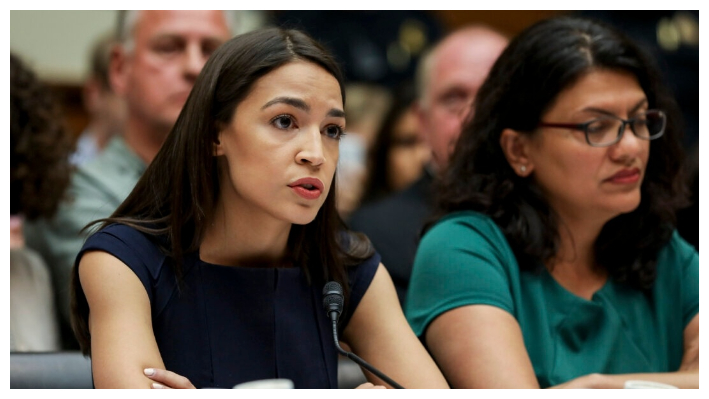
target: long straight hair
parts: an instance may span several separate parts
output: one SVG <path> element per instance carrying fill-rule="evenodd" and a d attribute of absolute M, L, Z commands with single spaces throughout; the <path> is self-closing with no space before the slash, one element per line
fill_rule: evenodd
<path fill-rule="evenodd" d="M 218 136 L 218 126 L 225 126 L 230 123 L 237 105 L 247 96 L 256 81 L 273 70 L 288 63 L 300 60 L 314 63 L 325 69 L 339 81 L 343 102 L 345 98 L 343 76 L 336 62 L 321 45 L 300 31 L 269 28 L 238 35 L 218 48 L 204 66 L 171 132 L 156 156 L 130 194 L 109 218 L 94 221 L 87 228 L 95 224 L 102 228 L 114 223 L 125 224 L 156 238 L 156 242 L 168 256 L 179 282 L 182 277 L 182 260 L 185 255 L 197 251 L 203 239 L 207 224 L 214 217 L 214 210 L 220 191 L 218 162 L 212 151 Z M 368 239 L 363 235 L 347 232 L 336 208 L 336 175 L 329 193 L 313 222 L 305 225 L 292 225 L 287 244 L 287 253 L 294 266 L 302 268 L 311 283 L 322 283 L 332 280 L 339 281 L 349 295 L 346 268 L 359 263 L 372 255 L 373 249 Z M 72 322 L 75 333 L 85 353 L 89 353 L 88 306 L 78 279 L 78 265 L 74 266 L 72 285 Z"/>

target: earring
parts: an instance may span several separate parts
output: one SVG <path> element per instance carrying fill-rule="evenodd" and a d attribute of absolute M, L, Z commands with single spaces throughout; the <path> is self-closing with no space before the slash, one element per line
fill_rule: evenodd
<path fill-rule="evenodd" d="M 519 168 L 521 173 L 525 173 L 527 169 L 525 165 L 521 165 Z"/>

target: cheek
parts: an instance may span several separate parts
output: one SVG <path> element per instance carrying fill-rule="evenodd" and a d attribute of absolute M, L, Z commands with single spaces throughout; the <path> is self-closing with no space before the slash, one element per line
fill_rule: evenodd
<path fill-rule="evenodd" d="M 391 150 L 388 159 L 388 167 L 392 173 L 396 173 L 406 164 L 406 160 L 403 156 L 402 151 L 397 149 Z"/>
<path fill-rule="evenodd" d="M 548 147 L 535 153 L 534 159 L 535 169 L 534 176 L 536 181 L 545 191 L 558 192 L 563 192 L 586 191 L 591 183 L 595 182 L 595 177 L 602 159 L 598 154 L 589 153 L 586 149 L 577 150 L 568 147 L 552 149 Z"/>
<path fill-rule="evenodd" d="M 326 152 L 325 157 L 326 161 L 325 170 L 328 176 L 328 181 L 332 182 L 339 160 L 339 145 L 340 141 L 336 141 L 330 145 L 329 144 L 324 147 Z M 332 185 L 332 183 L 329 184 Z"/>
<path fill-rule="evenodd" d="M 397 163 L 403 171 L 413 171 L 417 166 L 420 162 L 414 147 L 411 147 L 407 149 L 400 152 L 397 156 Z"/>
<path fill-rule="evenodd" d="M 650 142 L 646 142 L 645 144 L 644 142 L 644 147 L 641 149 L 639 157 L 642 162 L 642 164 L 646 166 L 648 162 L 650 153 Z"/>
<path fill-rule="evenodd" d="M 340 143 L 338 140 L 333 147 L 332 154 L 333 155 L 331 155 L 335 164 L 339 161 L 339 147 Z"/>

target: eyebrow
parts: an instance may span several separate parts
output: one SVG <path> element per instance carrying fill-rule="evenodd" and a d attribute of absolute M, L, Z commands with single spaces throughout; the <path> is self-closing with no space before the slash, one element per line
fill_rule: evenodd
<path fill-rule="evenodd" d="M 291 97 L 278 97 L 269 101 L 265 105 L 261 107 L 262 110 L 274 105 L 279 104 L 286 104 L 302 110 L 308 112 L 311 110 L 310 106 L 303 100 Z M 333 108 L 328 111 L 327 116 L 330 117 L 339 117 L 344 118 L 346 113 L 342 110 Z"/>
<path fill-rule="evenodd" d="M 177 40 L 185 42 L 190 39 L 186 39 L 184 35 L 176 33 L 164 32 L 165 33 L 160 33 L 154 36 L 150 39 L 151 41 L 170 40 Z M 199 40 L 202 43 L 216 43 L 220 44 L 225 42 L 226 40 L 220 37 L 216 36 L 207 36 L 209 37 L 204 37 Z"/>
<path fill-rule="evenodd" d="M 587 111 L 599 113 L 611 116 L 615 116 L 613 113 L 603 109 L 592 107 L 587 107 L 589 108 L 585 108 L 581 111 Z M 648 103 L 648 99 L 642 99 L 631 109 L 631 113 L 636 111 Z"/>
<path fill-rule="evenodd" d="M 261 107 L 262 110 L 274 105 L 279 104 L 286 104 L 305 111 L 307 112 L 311 111 L 309 105 L 302 100 L 296 98 L 288 97 L 278 97 L 269 101 L 265 105 Z"/>

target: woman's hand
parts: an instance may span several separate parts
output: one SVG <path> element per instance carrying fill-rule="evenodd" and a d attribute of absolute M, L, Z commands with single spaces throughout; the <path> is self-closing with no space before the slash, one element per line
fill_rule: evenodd
<path fill-rule="evenodd" d="M 155 368 L 146 368 L 144 371 L 145 376 L 156 382 L 152 384 L 152 389 L 195 389 L 194 385 L 187 378 L 173 372 L 166 370 Z"/>
<path fill-rule="evenodd" d="M 381 385 L 375 385 L 369 382 L 366 382 L 356 387 L 355 389 L 386 389 L 386 387 Z"/>
<path fill-rule="evenodd" d="M 615 386 L 611 383 L 614 382 L 608 376 L 596 373 L 594 373 L 578 377 L 561 384 L 551 387 L 557 389 L 587 389 L 610 388 L 623 388 L 622 382 L 619 386 Z"/>

